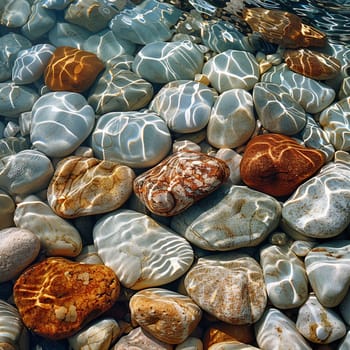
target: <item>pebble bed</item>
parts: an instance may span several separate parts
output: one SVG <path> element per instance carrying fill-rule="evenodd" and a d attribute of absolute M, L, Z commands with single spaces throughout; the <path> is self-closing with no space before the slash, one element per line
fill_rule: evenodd
<path fill-rule="evenodd" d="M 321 1 L 312 22 L 297 1 L 283 7 L 284 2 L 254 1 L 201 1 L 177 2 L 105 0 L 11 0 L 0 4 L 0 350 L 122 350 L 127 349 L 158 350 L 350 349 L 350 153 L 350 60 L 348 4 L 333 2 L 332 11 L 344 10 L 344 33 L 339 28 L 343 14 L 334 19 Z M 332 19 L 330 27 L 319 19 Z"/>

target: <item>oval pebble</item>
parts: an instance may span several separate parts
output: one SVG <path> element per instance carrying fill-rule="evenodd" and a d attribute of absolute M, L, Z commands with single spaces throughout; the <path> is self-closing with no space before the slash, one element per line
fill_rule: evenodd
<path fill-rule="evenodd" d="M 188 270 L 192 263 L 194 258 L 192 249 L 189 243 L 184 239 L 169 229 L 160 225 L 150 217 L 132 210 L 123 209 L 119 209 L 102 217 L 95 225 L 93 231 L 94 243 L 97 248 L 99 255 L 107 266 L 111 267 L 117 275 L 120 281 L 125 287 L 137 290 L 166 284 L 180 277 Z"/>
<path fill-rule="evenodd" d="M 31 12 L 30 2 L 26 0 L 9 0 L 6 2 L 6 6 L 2 5 L 0 17 L 0 24 L 9 28 L 17 28 L 22 26 L 26 23 Z"/>
<path fill-rule="evenodd" d="M 0 254 L 1 258 L 0 265 L 0 283 L 10 280 L 18 276 L 17 275 L 34 261 L 38 254 L 40 249 L 40 240 L 35 234 L 28 230 L 21 228 L 11 227 L 0 230 Z"/>

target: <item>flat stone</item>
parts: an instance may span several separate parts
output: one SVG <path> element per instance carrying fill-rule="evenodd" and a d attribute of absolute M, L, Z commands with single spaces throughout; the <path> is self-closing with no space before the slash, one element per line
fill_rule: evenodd
<path fill-rule="evenodd" d="M 262 266 L 267 293 L 269 299 L 273 306 L 279 309 L 288 309 L 300 307 L 308 298 L 308 281 L 303 261 L 297 257 L 291 249 L 286 246 L 269 245 L 264 247 L 260 250 L 260 265 Z"/>
<path fill-rule="evenodd" d="M 82 264 L 59 257 L 46 259 L 26 270 L 17 280 L 14 286 L 14 300 L 24 323 L 30 330 L 39 335 L 53 339 L 60 339 L 68 337 L 80 330 L 84 324 L 97 317 L 112 306 L 120 294 L 120 284 L 114 272 L 109 268 L 103 265 L 96 265 Z"/>
<path fill-rule="evenodd" d="M 0 283 L 10 280 L 18 276 L 17 275 L 34 261 L 38 254 L 40 249 L 40 239 L 33 233 L 26 229 L 12 227 L 8 228 L 0 229 Z"/>
<path fill-rule="evenodd" d="M 314 343 L 321 344 L 328 344 L 341 338 L 346 334 L 346 327 L 340 316 L 332 309 L 322 306 L 314 294 L 312 292 L 306 301 L 304 305 L 302 305 L 298 311 L 298 314 L 296 322 L 296 326 L 298 330 L 305 338 Z"/>
<path fill-rule="evenodd" d="M 201 83 L 189 80 L 177 80 L 164 85 L 151 102 L 149 108 L 162 117 L 166 122 L 170 130 L 179 133 L 189 133 L 198 131 L 204 128 L 207 124 L 211 113 L 211 109 L 214 103 L 215 93 L 205 85 Z"/>
<path fill-rule="evenodd" d="M 97 121 L 96 125 L 91 137 L 91 145 L 97 158 L 120 163 L 127 165 L 133 168 L 141 168 L 150 167 L 158 163 L 167 155 L 171 148 L 171 136 L 168 128 L 166 124 L 157 114 L 147 111 L 142 112 L 138 111 L 131 111 L 129 112 L 113 112 L 102 115 Z M 153 142 L 157 139 L 157 143 Z"/>
<path fill-rule="evenodd" d="M 93 231 L 94 243 L 97 248 L 99 255 L 107 266 L 111 267 L 115 272 L 123 286 L 136 290 L 163 285 L 175 280 L 184 274 L 188 270 L 192 263 L 194 258 L 192 249 L 189 243 L 184 239 L 168 228 L 159 224 L 148 216 L 132 210 L 123 209 L 119 209 L 102 217 L 96 224 Z"/>
<path fill-rule="evenodd" d="M 201 320 L 202 312 L 200 308 L 193 301 L 190 297 L 162 288 L 150 288 L 139 291 L 131 297 L 129 304 L 131 315 L 132 324 L 137 324 L 149 333 L 159 340 L 169 344 L 178 344 L 184 341 L 193 331 Z"/>
<path fill-rule="evenodd" d="M 95 114 L 92 108 L 81 94 L 71 92 L 61 91 L 59 92 L 50 92 L 40 97 L 34 105 L 32 111 L 32 116 L 30 137 L 33 146 L 47 155 L 51 157 L 64 157 L 71 154 L 86 139 L 93 129 L 95 122 Z M 55 105 L 55 109 L 51 108 Z"/>
<path fill-rule="evenodd" d="M 188 294 L 202 309 L 220 320 L 232 324 L 241 325 L 255 323 L 262 315 L 266 307 L 267 299 L 262 270 L 259 264 L 251 256 L 229 252 L 200 258 L 185 276 L 184 285 Z"/>
<path fill-rule="evenodd" d="M 182 213 L 173 217 L 171 221 L 171 228 L 183 236 L 193 244 L 205 250 L 222 251 L 237 249 L 243 247 L 255 246 L 261 243 L 278 225 L 281 213 L 281 206 L 277 200 L 265 194 L 250 189 L 244 186 L 233 186 L 227 189 L 218 190 L 205 199 L 198 202 Z"/>
<path fill-rule="evenodd" d="M 350 285 L 350 270 L 349 266 L 350 252 L 350 241 L 339 240 L 318 245 L 311 250 L 305 257 L 305 265 L 308 278 L 312 288 L 321 304 L 325 307 L 334 307 L 340 304 L 346 295 Z"/>
<path fill-rule="evenodd" d="M 207 130 L 207 134 L 208 142 L 213 146 L 217 148 L 236 148 L 246 143 L 250 138 L 255 130 L 256 124 L 252 95 L 244 89 L 231 89 L 220 94 L 216 100 L 211 112 Z"/>
<path fill-rule="evenodd" d="M 265 193 L 275 196 L 283 196 L 290 195 L 301 183 L 309 178 L 317 172 L 325 162 L 326 156 L 318 150 L 304 147 L 291 138 L 286 135 L 270 133 L 256 136 L 250 140 L 243 155 L 240 165 L 240 172 L 243 182 L 250 187 Z"/>
<path fill-rule="evenodd" d="M 281 226 L 287 233 L 296 239 L 301 239 L 308 240 L 317 238 L 321 239 L 334 237 L 343 232 L 350 223 L 350 217 L 347 215 L 350 207 L 350 167 L 344 164 L 330 162 L 323 167 L 319 173 L 302 184 L 298 188 L 292 196 L 283 204 Z"/>
<path fill-rule="evenodd" d="M 254 56 L 248 52 L 230 49 L 216 55 L 205 63 L 202 70 L 202 73 L 207 76 L 212 86 L 220 93 L 232 89 L 243 89 L 248 91 L 252 89 L 259 79 L 259 66 Z"/>
<path fill-rule="evenodd" d="M 173 154 L 159 163 L 154 167 L 136 177 L 134 181 L 134 192 L 150 211 L 157 215 L 166 216 L 171 216 L 176 215 L 185 210 L 197 201 L 205 197 L 217 189 L 220 185 L 226 181 L 229 175 L 229 169 L 225 162 L 217 158 L 198 152 L 193 152 L 181 151 Z"/>
<path fill-rule="evenodd" d="M 18 203 L 14 215 L 14 221 L 17 227 L 29 230 L 37 235 L 41 242 L 41 248 L 47 256 L 66 256 L 71 257 L 76 256 L 80 253 L 82 246 L 82 241 L 79 233 L 73 225 L 67 221 L 56 215 L 48 205 L 35 196 L 32 195 L 25 198 L 22 202 Z"/>
<path fill-rule="evenodd" d="M 0 191 L 0 229 L 4 229 L 5 228 L 14 226 L 13 221 L 13 216 L 15 209 L 16 206 L 14 201 L 13 200 L 10 195 L 9 195 L 5 192 L 1 190 Z"/>
<path fill-rule="evenodd" d="M 67 158 L 62 159 L 56 166 L 55 172 L 48 187 L 47 194 L 47 200 L 52 209 L 60 216 L 66 218 L 73 218 L 81 216 L 99 214 L 114 210 L 123 205 L 132 193 L 133 181 L 135 177 L 134 171 L 130 168 L 124 165 L 107 161 L 102 161 L 95 158 L 88 158 L 76 156 L 72 156 Z"/>

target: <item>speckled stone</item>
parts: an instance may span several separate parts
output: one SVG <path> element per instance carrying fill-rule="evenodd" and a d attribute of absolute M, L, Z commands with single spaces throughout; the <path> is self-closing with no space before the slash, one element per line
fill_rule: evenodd
<path fill-rule="evenodd" d="M 96 80 L 89 93 L 88 102 L 95 110 L 96 113 L 100 115 L 110 112 L 135 111 L 147 106 L 153 96 L 153 88 L 152 84 L 141 78 L 137 74 L 130 70 L 121 70 L 117 67 L 112 67 L 105 70 L 103 74 Z"/>
<path fill-rule="evenodd" d="M 81 329 L 83 325 L 95 318 L 111 307 L 118 297 L 120 292 L 120 284 L 113 271 L 104 265 L 98 265 L 82 264 L 59 257 L 45 259 L 26 270 L 17 280 L 14 286 L 14 300 L 24 323 L 30 330 L 39 335 L 53 339 L 60 339 L 69 337 Z"/>
<path fill-rule="evenodd" d="M 276 308 L 283 309 L 288 309 L 300 307 L 308 298 L 308 281 L 303 261 L 297 257 L 291 249 L 286 246 L 269 245 L 264 247 L 260 250 L 260 263 L 262 267 L 268 297 L 271 302 Z"/>
<path fill-rule="evenodd" d="M 84 97 L 78 93 L 61 91 L 62 92 L 51 92 L 44 95 L 39 98 L 34 105 L 32 111 L 32 117 L 30 137 L 34 147 L 51 157 L 63 157 L 72 153 L 87 137 L 91 132 L 94 126 L 95 120 L 95 113 Z M 51 108 L 55 105 L 55 109 Z"/>
<path fill-rule="evenodd" d="M 72 257 L 76 256 L 80 253 L 82 246 L 82 241 L 79 232 L 72 224 L 55 214 L 49 206 L 37 197 L 32 195 L 27 197 L 17 205 L 14 215 L 14 221 L 16 226 L 20 228 L 29 230 L 37 235 L 41 242 L 41 248 L 47 256 L 63 256 Z"/>
<path fill-rule="evenodd" d="M 341 338 L 346 334 L 346 327 L 340 316 L 332 309 L 322 306 L 316 297 L 314 293 L 311 293 L 306 301 L 304 305 L 302 305 L 298 311 L 298 314 L 296 322 L 296 326 L 299 332 L 307 339 L 313 343 L 322 344 L 328 344 Z"/>
<path fill-rule="evenodd" d="M 55 49 L 55 47 L 49 44 L 38 44 L 28 49 L 19 52 L 13 66 L 12 71 L 12 79 L 17 85 L 33 83 L 41 77 Z"/>
<path fill-rule="evenodd" d="M 264 349 L 272 349 L 295 350 L 310 350 L 312 349 L 303 336 L 298 331 L 294 322 L 283 313 L 277 309 L 271 308 L 265 311 L 262 317 L 255 325 L 256 338 L 259 348 Z"/>
<path fill-rule="evenodd" d="M 137 324 L 152 335 L 159 340 L 169 344 L 178 344 L 184 341 L 193 331 L 201 320 L 202 314 L 201 310 L 190 297 L 162 288 L 150 288 L 139 291 L 131 297 L 129 304 L 133 324 Z"/>
<path fill-rule="evenodd" d="M 201 72 L 207 76 L 212 86 L 220 93 L 232 89 L 238 89 L 251 90 L 255 84 L 259 79 L 259 66 L 254 56 L 249 52 L 234 50 L 230 49 L 216 55 L 205 63 Z"/>
<path fill-rule="evenodd" d="M 255 246 L 262 242 L 278 225 L 281 213 L 281 206 L 277 200 L 265 194 L 250 189 L 244 186 L 233 186 L 228 189 L 218 190 L 205 199 L 198 202 L 182 213 L 173 217 L 171 221 L 171 228 L 183 236 L 193 244 L 205 250 L 222 251 L 237 249 L 243 247 Z"/>
<path fill-rule="evenodd" d="M 175 280 L 184 274 L 188 270 L 192 263 L 194 258 L 192 248 L 188 242 L 168 228 L 160 225 L 150 217 L 132 210 L 123 209 L 119 209 L 102 217 L 95 225 L 93 231 L 94 243 L 97 248 L 99 255 L 107 266 L 111 267 L 116 273 L 120 281 L 125 287 L 137 290 L 152 287 L 163 285 Z"/>
<path fill-rule="evenodd" d="M 150 167 L 156 164 L 160 161 L 167 155 L 171 148 L 171 136 L 166 124 L 157 114 L 147 111 L 141 112 L 137 111 L 129 112 L 113 112 L 105 114 L 98 119 L 94 130 L 91 137 L 91 146 L 98 158 L 115 162 L 119 162 L 134 168 L 141 168 Z M 157 139 L 157 143 L 153 142 Z"/>
<path fill-rule="evenodd" d="M 18 28 L 22 26 L 26 23 L 31 12 L 30 2 L 26 0 L 7 0 L 5 7 L 2 3 L 1 7 L 0 20 L 0 24 L 6 27 L 11 28 Z"/>
<path fill-rule="evenodd" d="M 72 156 L 67 158 L 62 159 L 56 166 L 55 172 L 51 180 L 47 190 L 47 200 L 52 209 L 60 216 L 66 218 L 73 218 L 81 216 L 99 214 L 115 210 L 124 204 L 131 194 L 135 175 L 132 169 L 124 165 L 107 161 L 102 161 L 95 158 L 88 158 L 76 156 Z"/>
<path fill-rule="evenodd" d="M 213 146 L 217 148 L 235 148 L 241 146 L 249 140 L 255 130 L 256 122 L 254 112 L 253 100 L 251 94 L 243 89 L 231 89 L 220 94 L 216 100 L 210 115 L 207 131 L 208 142 Z"/>
<path fill-rule="evenodd" d="M 40 249 L 40 239 L 33 233 L 26 229 L 11 227 L 0 230 L 0 283 L 10 280 L 18 276 L 17 275 L 34 261 L 38 254 Z"/>
<path fill-rule="evenodd" d="M 219 319 L 227 323 L 241 325 L 254 323 L 260 318 L 266 307 L 267 299 L 262 270 L 259 264 L 251 256 L 229 252 L 218 255 L 207 256 L 199 259 L 192 267 L 185 277 L 184 284 L 188 295 L 205 311 Z"/>
<path fill-rule="evenodd" d="M 40 152 L 35 150 L 24 150 L 12 155 L 1 158 L 0 169 L 0 187 L 9 193 L 13 195 L 17 194 L 22 195 L 26 195 L 40 190 L 46 188 L 53 174 L 54 170 L 50 159 Z"/>
<path fill-rule="evenodd" d="M 346 295 L 350 285 L 350 270 L 349 266 L 350 252 L 350 241 L 338 240 L 318 245 L 311 250 L 305 257 L 305 262 L 306 272 L 312 288 L 315 293 L 317 298 L 322 305 L 326 307 L 334 307 L 340 304 Z"/>
<path fill-rule="evenodd" d="M 159 83 L 164 84 L 176 80 L 192 80 L 196 74 L 201 72 L 204 60 L 204 56 L 202 51 L 197 45 L 187 40 L 180 42 L 164 42 L 158 41 L 147 44 L 136 54 L 132 69 L 144 79 L 153 83 Z"/>
<path fill-rule="evenodd" d="M 204 128 L 208 123 L 214 101 L 215 95 L 214 91 L 203 84 L 195 81 L 178 80 L 169 83 L 162 87 L 161 89 L 151 102 L 149 108 L 162 117 L 166 122 L 170 130 L 179 133 L 189 133 L 198 131 Z"/>
<path fill-rule="evenodd" d="M 282 86 L 272 83 L 261 82 L 254 85 L 253 93 L 254 106 L 263 127 L 273 133 L 280 133 L 286 135 L 294 135 L 303 129 L 306 123 L 306 115 L 304 110 L 297 101 L 294 100 L 287 89 Z"/>

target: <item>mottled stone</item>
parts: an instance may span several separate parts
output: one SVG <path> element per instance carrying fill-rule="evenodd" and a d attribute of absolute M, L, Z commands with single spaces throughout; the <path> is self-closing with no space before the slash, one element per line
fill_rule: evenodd
<path fill-rule="evenodd" d="M 296 326 L 298 330 L 305 338 L 314 343 L 321 344 L 328 344 L 341 338 L 346 334 L 346 327 L 340 316 L 333 310 L 322 306 L 314 294 L 315 293 L 311 293 L 306 301 L 304 305 L 302 305 L 298 311 L 298 314 L 296 322 Z"/>
<path fill-rule="evenodd" d="M 189 268 L 193 261 L 193 252 L 189 243 L 184 239 L 165 226 L 162 226 L 148 216 L 131 210 L 119 209 L 102 217 L 96 224 L 93 231 L 94 243 L 97 248 L 99 255 L 107 266 L 111 267 L 116 273 L 119 279 L 124 286 L 136 290 L 163 285 L 175 280 L 184 274 Z"/>
<path fill-rule="evenodd" d="M 40 249 L 40 241 L 35 234 L 28 230 L 14 227 L 0 229 L 0 283 L 13 279 L 32 262 L 34 261 L 38 254 Z"/>
<path fill-rule="evenodd" d="M 201 309 L 196 305 L 190 297 L 162 288 L 149 288 L 138 292 L 131 297 L 129 304 L 132 322 L 140 326 L 152 335 L 159 340 L 169 344 L 178 344 L 182 342 L 191 334 L 198 324 L 201 319 L 202 313 Z"/>
<path fill-rule="evenodd" d="M 268 297 L 271 302 L 276 308 L 283 309 L 288 309 L 300 307 L 308 298 L 308 281 L 303 261 L 297 257 L 291 249 L 286 246 L 269 245 L 264 247 L 260 251 L 260 263 L 262 267 Z"/>
<path fill-rule="evenodd" d="M 23 26 L 27 21 L 31 11 L 30 3 L 26 0 L 7 0 L 5 5 L 1 4 L 0 20 L 0 24 L 6 27 L 11 28 L 17 28 Z"/>
<path fill-rule="evenodd" d="M 350 151 L 350 122 L 349 118 L 350 112 L 350 96 L 349 96 L 333 104 L 327 108 L 322 111 L 319 118 L 319 122 L 321 126 L 326 133 L 331 143 L 332 143 L 336 150 Z"/>
<path fill-rule="evenodd" d="M 180 42 L 164 42 L 158 41 L 147 44 L 136 54 L 132 69 L 143 78 L 153 83 L 159 83 L 164 84 L 176 80 L 192 80 L 197 73 L 200 73 L 203 65 L 204 57 L 203 53 L 197 45 L 187 40 Z"/>
<path fill-rule="evenodd" d="M 102 161 L 95 158 L 88 158 L 75 156 L 62 159 L 57 165 L 55 171 L 47 190 L 47 200 L 52 209 L 60 216 L 66 218 L 73 218 L 81 216 L 99 214 L 114 210 L 123 205 L 131 194 L 133 182 L 135 175 L 132 169 L 124 165 L 107 161 Z"/>
<path fill-rule="evenodd" d="M 214 103 L 215 95 L 214 91 L 203 84 L 195 81 L 178 80 L 169 83 L 164 86 L 153 99 L 149 107 L 152 110 L 162 117 L 166 122 L 170 130 L 179 133 L 189 133 L 198 131 L 204 128 L 207 124 L 211 113 L 211 109 Z"/>
<path fill-rule="evenodd" d="M 95 120 L 95 113 L 84 97 L 78 93 L 61 91 L 62 92 L 50 92 L 40 97 L 33 106 L 30 137 L 34 147 L 51 157 L 63 157 L 72 153 L 87 137 L 91 132 L 94 126 Z M 51 106 L 55 106 L 54 110 Z"/>
<path fill-rule="evenodd" d="M 109 349 L 110 345 L 121 335 L 121 330 L 117 322 L 112 318 L 103 318 L 90 324 L 68 339 L 71 350 L 80 350 L 85 349 L 98 350 Z"/>
<path fill-rule="evenodd" d="M 261 34 L 266 41 L 279 45 L 283 47 L 293 48 L 315 46 L 325 46 L 327 42 L 326 35 L 317 29 L 309 25 L 303 23 L 300 17 L 292 13 L 280 10 L 259 8 L 245 8 L 243 11 L 243 18 L 248 23 L 252 30 Z"/>
<path fill-rule="evenodd" d="M 254 106 L 263 127 L 272 133 L 278 133 L 286 135 L 294 135 L 303 129 L 306 123 L 306 115 L 304 110 L 300 105 L 290 94 L 284 87 L 273 83 L 260 82 L 260 83 L 255 84 L 253 91 Z"/>
<path fill-rule="evenodd" d="M 103 74 L 96 80 L 90 91 L 88 99 L 88 103 L 94 108 L 96 113 L 100 115 L 110 112 L 135 111 L 147 106 L 153 96 L 153 88 L 152 84 L 141 78 L 135 73 L 129 70 L 121 70 L 117 67 L 112 67 L 105 70 Z"/>
<path fill-rule="evenodd" d="M 334 307 L 340 304 L 349 290 L 350 282 L 350 267 L 349 263 L 350 255 L 350 241 L 339 240 L 318 245 L 311 250 L 305 257 L 305 265 L 308 278 L 312 288 L 315 293 L 317 298 L 322 305 L 326 307 Z"/>
<path fill-rule="evenodd" d="M 19 52 L 13 66 L 12 71 L 12 79 L 17 85 L 33 83 L 41 77 L 55 49 L 55 47 L 49 44 L 38 44 L 28 49 Z"/>
<path fill-rule="evenodd" d="M 298 143 L 290 137 L 278 134 L 265 134 L 254 137 L 248 144 L 243 155 L 240 165 L 241 179 L 249 186 L 255 189 L 274 196 L 285 196 L 291 194 L 304 181 L 309 178 L 319 170 L 325 162 L 326 158 L 324 153 L 314 149 L 306 148 Z"/>
<path fill-rule="evenodd" d="M 96 265 L 82 264 L 58 257 L 56 258 L 48 258 L 26 270 L 17 280 L 14 287 L 14 300 L 24 323 L 30 330 L 44 337 L 55 339 L 60 339 L 68 337 L 80 330 L 83 325 L 95 318 L 111 307 L 118 297 L 120 292 L 120 284 L 113 271 L 104 265 Z"/>
<path fill-rule="evenodd" d="M 23 150 L 13 155 L 2 157 L 0 165 L 0 188 L 2 188 L 10 194 L 15 195 L 15 194 L 26 195 L 40 190 L 46 188 L 53 174 L 54 170 L 50 159 L 40 152 L 35 150 Z"/>
<path fill-rule="evenodd" d="M 147 111 L 141 112 L 137 111 L 129 112 L 113 112 L 105 114 L 99 118 L 97 122 L 91 138 L 91 146 L 98 158 L 115 162 L 119 162 L 134 168 L 141 168 L 150 167 L 156 164 L 164 158 L 169 152 L 171 148 L 171 136 L 166 124 L 157 114 Z M 153 140 L 157 140 L 156 144 Z"/>
<path fill-rule="evenodd" d="M 80 235 L 76 228 L 72 224 L 55 214 L 49 206 L 37 197 L 32 195 L 25 198 L 22 202 L 18 203 L 14 215 L 14 221 L 16 226 L 20 228 L 29 230 L 37 235 L 41 242 L 41 248 L 47 256 L 65 256 L 72 257 L 77 256 L 80 252 L 82 247 L 82 243 Z"/>
<path fill-rule="evenodd" d="M 111 30 L 119 37 L 130 41 L 134 43 L 143 45 L 158 41 L 161 42 L 165 42 L 170 39 L 174 32 L 172 28 L 177 22 L 182 12 L 177 8 L 171 4 L 159 2 L 155 0 L 146 0 L 141 2 L 138 6 L 131 8 L 126 8 L 119 13 L 111 20 L 110 25 Z"/>
<path fill-rule="evenodd" d="M 281 225 L 286 232 L 296 239 L 303 239 L 308 240 L 318 238 L 324 239 L 334 237 L 340 234 L 350 223 L 350 218 L 348 214 L 350 206 L 350 168 L 344 164 L 330 162 L 322 168 L 318 174 L 299 186 L 295 193 L 283 204 Z"/>
<path fill-rule="evenodd" d="M 262 270 L 257 262 L 251 257 L 247 255 L 234 253 L 231 252 L 199 258 L 197 262 L 190 270 L 185 277 L 184 284 L 188 295 L 205 311 L 219 319 L 227 323 L 239 325 L 255 323 L 261 316 L 266 306 L 267 299 Z"/>
<path fill-rule="evenodd" d="M 294 322 L 280 311 L 274 308 L 271 308 L 266 310 L 261 319 L 257 322 L 255 326 L 256 338 L 259 348 L 264 349 L 302 350 L 311 350 L 312 348 L 298 331 Z"/>
<path fill-rule="evenodd" d="M 214 157 L 197 152 L 187 152 L 185 151 L 172 154 L 157 165 L 137 177 L 134 181 L 134 192 L 150 211 L 158 215 L 165 216 L 173 216 L 185 210 L 197 201 L 205 197 L 218 188 L 222 183 L 226 181 L 229 175 L 229 169 L 225 162 Z"/>
<path fill-rule="evenodd" d="M 249 140 L 255 130 L 256 124 L 254 113 L 253 100 L 250 93 L 243 89 L 231 89 L 220 94 L 216 100 L 210 115 L 207 131 L 208 142 L 216 148 L 235 148 L 241 146 Z"/>
<path fill-rule="evenodd" d="M 325 84 L 291 71 L 285 64 L 280 64 L 282 65 L 275 66 L 261 76 L 261 81 L 273 83 L 285 87 L 293 98 L 301 105 L 306 112 L 312 114 L 320 112 L 333 102 L 335 97 L 335 93 L 334 89 Z"/>
<path fill-rule="evenodd" d="M 13 221 L 13 216 L 15 209 L 15 203 L 11 197 L 12 196 L 8 195 L 5 191 L 0 190 L 0 229 L 4 229 L 5 228 L 14 226 Z"/>
<path fill-rule="evenodd" d="M 29 350 L 29 335 L 26 329 L 21 320 L 20 315 L 15 307 L 0 299 L 0 348 L 4 350 L 13 350 L 18 349 L 25 350 Z"/>
<path fill-rule="evenodd" d="M 15 82 L 6 82 L 4 83 L 0 83 L 0 98 L 1 102 L 0 107 L 0 116 L 16 118 L 23 112 L 30 111 L 32 108 L 35 102 L 39 97 L 38 93 L 33 89 L 28 87 L 15 85 Z"/>
<path fill-rule="evenodd" d="M 233 186 L 228 189 L 218 190 L 205 199 L 196 203 L 182 213 L 173 217 L 171 221 L 171 228 L 183 236 L 196 246 L 206 250 L 214 250 L 223 251 L 237 249 L 243 247 L 255 246 L 262 242 L 278 225 L 281 213 L 281 206 L 277 200 L 265 194 L 255 191 L 243 186 Z"/>
<path fill-rule="evenodd" d="M 232 89 L 238 89 L 251 90 L 255 84 L 259 79 L 259 66 L 254 56 L 249 52 L 234 50 L 230 49 L 216 55 L 205 63 L 201 72 L 207 76 L 212 86 L 220 93 Z"/>

